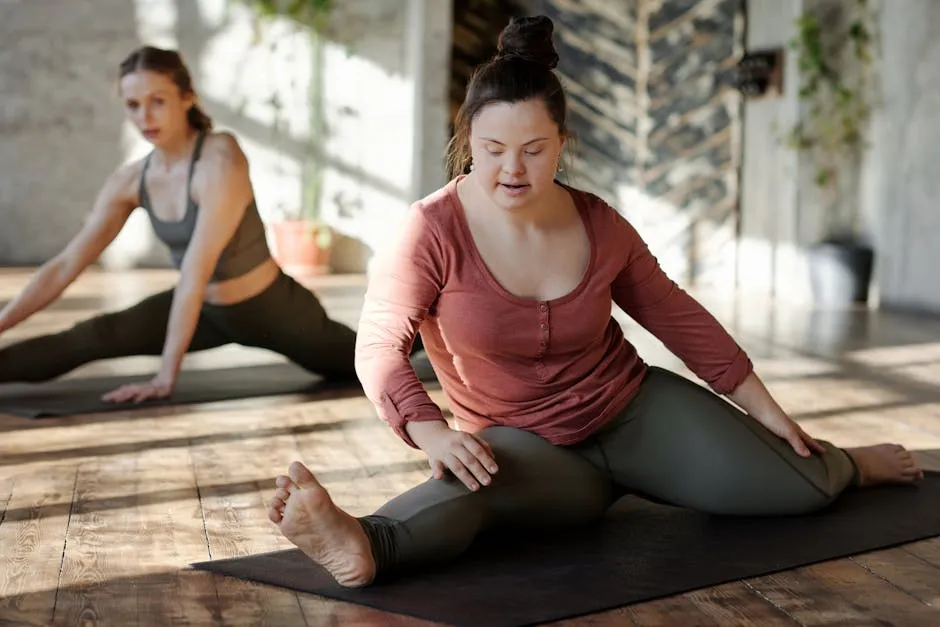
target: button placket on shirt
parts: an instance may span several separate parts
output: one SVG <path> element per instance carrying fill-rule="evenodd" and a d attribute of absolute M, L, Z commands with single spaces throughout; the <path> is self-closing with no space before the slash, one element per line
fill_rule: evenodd
<path fill-rule="evenodd" d="M 539 334 L 539 348 L 537 353 L 536 370 L 537 375 L 542 379 L 545 375 L 545 368 L 543 360 L 545 354 L 549 343 L 550 335 L 550 309 L 547 303 L 542 302 L 538 306 Z"/>

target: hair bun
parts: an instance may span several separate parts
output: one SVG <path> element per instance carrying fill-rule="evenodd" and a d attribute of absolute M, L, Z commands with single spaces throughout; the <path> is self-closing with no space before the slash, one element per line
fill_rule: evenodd
<path fill-rule="evenodd" d="M 557 66 L 559 58 L 553 43 L 553 21 L 545 15 L 534 16 L 512 18 L 509 24 L 504 28 L 499 37 L 497 57 L 518 57 L 547 66 L 551 70 Z"/>

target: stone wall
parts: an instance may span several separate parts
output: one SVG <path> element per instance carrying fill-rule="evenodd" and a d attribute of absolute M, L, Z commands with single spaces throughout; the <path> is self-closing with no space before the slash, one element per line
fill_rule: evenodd
<path fill-rule="evenodd" d="M 511 14 L 545 14 L 553 19 L 556 29 L 555 43 L 560 56 L 558 72 L 570 96 L 569 124 L 574 138 L 563 181 L 599 194 L 629 217 L 674 278 L 688 285 L 734 284 L 739 183 L 740 99 L 732 84 L 734 65 L 743 43 L 743 3 L 738 0 L 514 0 L 512 9 L 496 15 L 478 7 L 485 3 L 463 0 L 464 13 L 455 10 L 455 65 L 451 89 L 452 109 L 461 100 L 470 64 L 485 60 L 495 49 L 496 37 Z"/>

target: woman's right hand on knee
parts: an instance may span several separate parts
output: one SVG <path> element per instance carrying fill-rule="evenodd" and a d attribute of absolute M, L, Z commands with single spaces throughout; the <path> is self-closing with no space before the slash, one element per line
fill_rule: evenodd
<path fill-rule="evenodd" d="M 409 424 L 408 431 L 413 440 L 428 456 L 434 478 L 442 480 L 447 470 L 453 473 L 468 489 L 475 491 L 491 483 L 491 475 L 496 473 L 498 469 L 491 446 L 484 440 L 472 434 L 453 430 L 443 421 L 427 422 Z"/>

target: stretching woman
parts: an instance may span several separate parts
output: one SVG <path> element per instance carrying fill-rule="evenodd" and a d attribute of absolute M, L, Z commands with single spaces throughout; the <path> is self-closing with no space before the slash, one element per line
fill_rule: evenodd
<path fill-rule="evenodd" d="M 298 461 L 278 481 L 268 514 L 285 535 L 344 586 L 361 586 L 404 569 L 458 557 L 483 529 L 507 525 L 566 527 L 599 519 L 617 496 L 630 492 L 706 512 L 737 515 L 782 515 L 809 512 L 825 507 L 851 486 L 913 482 L 923 475 L 906 449 L 890 444 L 844 450 L 810 437 L 782 411 L 754 372 L 749 357 L 708 312 L 666 276 L 634 228 L 600 198 L 554 181 L 566 134 L 566 100 L 553 68 L 557 62 L 550 19 L 539 17 L 513 21 L 501 35 L 498 55 L 474 74 L 458 119 L 452 150 L 452 182 L 413 206 L 397 249 L 371 281 L 359 329 L 357 372 L 378 413 L 406 443 L 427 453 L 434 477 L 383 505 L 374 515 L 355 519 L 338 508 L 312 474 Z M 644 364 L 611 315 L 612 300 L 677 354 L 714 392 L 727 395 L 743 412 L 705 388 L 675 374 Z M 405 356 L 419 329 L 461 430 L 452 430 L 419 383 Z"/>
<path fill-rule="evenodd" d="M 160 370 L 150 382 L 119 387 L 103 398 L 111 402 L 137 402 L 171 395 L 185 354 L 232 343 L 265 348 L 279 353 L 308 370 L 327 378 L 355 380 L 354 356 L 356 337 L 354 330 L 329 318 L 317 297 L 280 270 L 269 254 L 264 227 L 255 204 L 246 157 L 231 134 L 213 132 L 210 118 L 198 106 L 188 70 L 177 52 L 142 46 L 119 64 L 120 89 L 128 118 L 155 148 L 146 158 L 117 169 L 102 187 L 87 223 L 62 252 L 41 267 L 24 291 L 0 313 L 0 334 L 52 303 L 115 238 L 137 206 L 146 210 L 156 234 L 168 247 L 181 276 L 175 289 L 156 294 L 125 310 L 99 315 L 63 332 L 29 339 L 0 350 L 0 382 L 46 382 L 90 361 L 134 355 L 162 355 Z"/>

